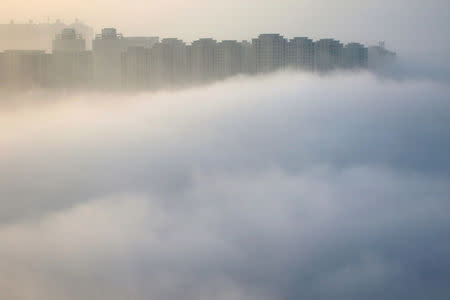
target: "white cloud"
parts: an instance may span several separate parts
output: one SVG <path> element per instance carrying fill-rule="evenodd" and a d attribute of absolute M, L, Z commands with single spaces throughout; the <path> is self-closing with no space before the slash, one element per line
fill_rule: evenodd
<path fill-rule="evenodd" d="M 445 238 L 450 231 L 449 210 L 449 91 L 448 85 L 426 81 L 385 81 L 360 73 L 319 77 L 297 74 L 280 74 L 264 78 L 240 78 L 211 86 L 176 92 L 123 95 L 88 93 L 65 95 L 37 92 L 5 101 L 0 120 L 0 287 L 8 299 L 235 299 L 297 299 L 302 297 L 328 299 L 414 298 L 426 293 L 439 300 L 449 292 L 447 285 L 450 247 Z"/>

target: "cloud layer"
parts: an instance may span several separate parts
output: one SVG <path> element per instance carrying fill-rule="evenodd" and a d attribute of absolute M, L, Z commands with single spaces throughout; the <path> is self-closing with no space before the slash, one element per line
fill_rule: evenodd
<path fill-rule="evenodd" d="M 286 73 L 262 78 L 240 78 L 210 86 L 175 92 L 148 94 L 109 94 L 83 93 L 70 95 L 38 92 L 8 98 L 2 105 L 0 115 L 0 289 L 6 299 L 356 299 L 445 299 L 449 296 L 450 260 L 449 178 L 450 174 L 450 87 L 445 83 L 426 80 L 383 81 L 368 74 L 337 74 L 322 77 Z"/>

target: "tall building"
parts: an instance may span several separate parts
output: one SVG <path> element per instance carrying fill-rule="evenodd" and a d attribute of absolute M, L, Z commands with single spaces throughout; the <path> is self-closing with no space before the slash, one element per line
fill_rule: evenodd
<path fill-rule="evenodd" d="M 217 44 L 216 56 L 216 72 L 218 78 L 224 78 L 236 75 L 241 73 L 242 67 L 242 55 L 241 44 L 234 40 L 225 40 Z"/>
<path fill-rule="evenodd" d="M 123 35 L 117 32 L 115 28 L 103 28 L 101 34 L 96 35 L 93 45 L 94 75 L 94 80 L 98 86 L 106 88 L 119 88 L 122 84 L 122 73 L 121 69 L 122 63 L 122 52 L 124 52 L 130 47 L 138 47 L 149 48 L 158 42 L 158 37 L 123 37 Z"/>
<path fill-rule="evenodd" d="M 190 63 L 192 79 L 195 81 L 199 81 L 204 82 L 214 80 L 216 77 L 216 61 L 217 43 L 215 39 L 209 38 L 203 38 L 193 42 L 190 48 Z"/>
<path fill-rule="evenodd" d="M 0 87 L 4 86 L 6 83 L 6 77 L 7 73 L 6 72 L 5 55 L 3 52 L 0 52 Z"/>
<path fill-rule="evenodd" d="M 121 65 L 122 61 L 121 57 L 121 53 L 126 50 L 126 44 L 124 43 L 122 34 L 118 34 L 115 28 L 103 28 L 101 34 L 97 34 L 95 39 L 93 42 L 93 53 L 94 65 L 93 72 L 95 84 L 100 87 L 109 88 L 117 88 L 121 86 Z"/>
<path fill-rule="evenodd" d="M 150 73 L 151 69 L 150 58 L 150 49 L 140 46 L 138 47 L 128 47 L 127 51 L 122 53 L 121 56 L 122 87 L 126 89 L 144 89 L 150 87 Z"/>
<path fill-rule="evenodd" d="M 359 43 L 349 43 L 344 47 L 343 52 L 343 67 L 353 69 L 364 69 L 368 67 L 368 49 L 363 45 Z"/>
<path fill-rule="evenodd" d="M 287 49 L 288 49 L 287 54 L 287 65 L 292 68 L 299 70 L 311 71 L 314 70 L 314 42 L 310 39 L 306 37 L 295 37 L 289 41 Z"/>
<path fill-rule="evenodd" d="M 279 34 L 262 34 L 257 38 L 252 40 L 253 45 L 255 49 L 256 67 L 257 73 L 264 73 L 279 70 L 284 68 L 286 64 L 286 52 L 287 42 L 285 38 Z"/>
<path fill-rule="evenodd" d="M 159 37 L 153 36 L 149 37 L 143 36 L 138 36 L 136 37 L 124 37 L 123 36 L 122 41 L 124 44 L 125 49 L 129 47 L 137 47 L 152 48 L 155 44 L 159 42 Z"/>
<path fill-rule="evenodd" d="M 368 67 L 373 70 L 381 70 L 393 64 L 396 58 L 396 53 L 388 50 L 385 47 L 385 43 L 380 41 L 379 45 L 375 46 L 370 46 L 368 49 Z"/>
<path fill-rule="evenodd" d="M 64 28 L 60 34 L 56 34 L 55 38 L 53 41 L 52 48 L 53 52 L 64 51 L 77 52 L 86 50 L 86 42 L 82 35 L 78 34 L 75 29 L 71 28 Z"/>
<path fill-rule="evenodd" d="M 240 43 L 241 55 L 241 59 L 242 63 L 241 68 L 241 72 L 244 74 L 252 74 L 256 73 L 256 62 L 255 49 L 252 44 L 245 40 Z"/>
<path fill-rule="evenodd" d="M 12 21 L 8 24 L 0 24 L 0 51 L 9 49 L 26 50 L 33 50 L 37 49 L 47 51 L 51 51 L 52 47 L 52 42 L 56 34 L 60 33 L 65 28 L 69 27 L 75 29 L 78 33 L 82 34 L 89 44 L 88 49 L 93 36 L 93 32 L 92 28 L 76 20 L 73 24 L 65 24 L 58 20 L 53 23 L 48 22 L 46 23 L 35 23 L 31 20 L 27 23 L 22 24 Z"/>
<path fill-rule="evenodd" d="M 185 82 L 188 75 L 188 55 L 186 45 L 182 40 L 175 38 L 166 38 L 159 43 L 155 44 L 151 50 L 152 62 L 152 82 L 154 86 L 176 86 Z"/>
<path fill-rule="evenodd" d="M 86 87 L 92 83 L 92 51 L 86 51 L 86 44 L 85 39 L 72 28 L 65 28 L 60 34 L 56 35 L 55 39 L 53 42 L 53 54 L 50 59 L 49 66 L 49 80 L 51 85 L 57 87 Z"/>
<path fill-rule="evenodd" d="M 332 39 L 322 39 L 315 42 L 315 69 L 319 71 L 330 71 L 342 67 L 343 63 L 343 45 L 339 41 Z"/>
<path fill-rule="evenodd" d="M 48 67 L 49 55 L 44 52 L 46 51 L 36 50 L 8 50 L 3 53 L 2 58 L 4 70 L 4 83 L 9 87 L 26 88 L 43 87 L 47 86 L 48 80 Z"/>

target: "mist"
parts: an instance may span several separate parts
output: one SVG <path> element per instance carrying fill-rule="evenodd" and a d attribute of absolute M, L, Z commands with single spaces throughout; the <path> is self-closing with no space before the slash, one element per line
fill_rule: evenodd
<path fill-rule="evenodd" d="M 310 299 L 447 299 L 449 294 L 450 264 L 449 220 L 450 200 L 450 109 L 448 81 L 419 76 L 397 79 L 381 78 L 368 72 L 319 75 L 282 72 L 266 76 L 238 77 L 208 85 L 175 91 L 129 93 L 33 91 L 3 96 L 0 112 L 0 289 L 5 299 Z"/>

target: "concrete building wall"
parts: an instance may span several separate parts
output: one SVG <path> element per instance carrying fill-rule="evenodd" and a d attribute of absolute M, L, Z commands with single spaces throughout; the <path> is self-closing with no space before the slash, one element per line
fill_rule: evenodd
<path fill-rule="evenodd" d="M 255 74 L 256 72 L 256 60 L 255 49 L 253 45 L 247 41 L 243 41 L 239 44 L 241 45 L 241 58 L 242 62 L 241 71 L 244 74 Z"/>
<path fill-rule="evenodd" d="M 241 44 L 234 40 L 226 40 L 217 44 L 216 59 L 216 72 L 218 78 L 224 78 L 236 75 L 242 72 L 242 55 Z"/>
<path fill-rule="evenodd" d="M 339 68 L 343 66 L 343 45 L 339 41 L 332 39 L 321 39 L 315 43 L 315 69 L 318 71 L 330 71 Z"/>
<path fill-rule="evenodd" d="M 8 50 L 3 53 L 4 77 L 4 82 L 8 87 L 17 88 L 24 88 L 43 87 L 47 86 L 48 80 L 48 65 L 50 56 L 43 51 L 34 50 Z"/>
<path fill-rule="evenodd" d="M 257 73 L 262 73 L 271 72 L 279 70 L 284 69 L 286 65 L 286 51 L 287 43 L 286 39 L 282 36 L 278 34 L 262 34 L 257 38 L 252 41 L 255 50 L 256 68 Z"/>
<path fill-rule="evenodd" d="M 388 67 L 394 63 L 396 59 L 396 53 L 388 50 L 384 47 L 384 43 L 382 41 L 379 45 L 375 46 L 370 46 L 368 49 L 368 65 L 369 69 L 374 70 L 380 70 L 384 69 Z"/>
<path fill-rule="evenodd" d="M 287 65 L 292 68 L 299 70 L 311 71 L 314 70 L 314 43 L 311 39 L 304 37 L 295 37 L 289 41 L 287 49 Z"/>
<path fill-rule="evenodd" d="M 368 49 L 363 45 L 359 43 L 349 43 L 344 47 L 343 52 L 343 67 L 350 69 L 364 69 L 368 67 Z"/>
<path fill-rule="evenodd" d="M 150 87 L 150 73 L 151 69 L 150 56 L 150 52 L 148 48 L 142 47 L 129 47 L 126 52 L 121 53 L 121 67 L 122 87 L 126 89 L 130 89 L 134 90 L 139 89 L 145 89 Z"/>
<path fill-rule="evenodd" d="M 207 82 L 216 79 L 216 63 L 217 43 L 215 39 L 209 38 L 203 38 L 193 42 L 190 49 L 191 69 L 191 75 L 193 81 Z"/>

